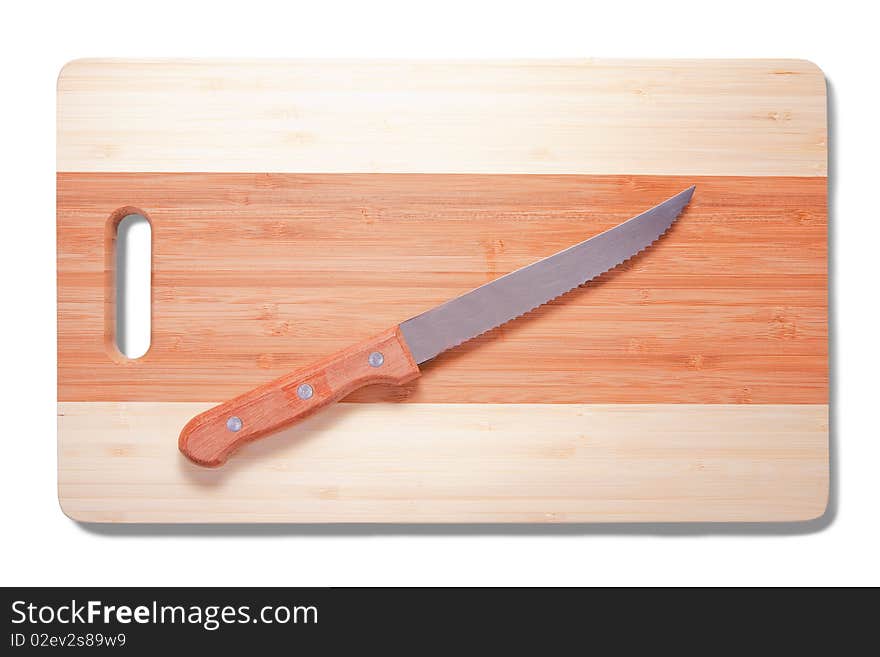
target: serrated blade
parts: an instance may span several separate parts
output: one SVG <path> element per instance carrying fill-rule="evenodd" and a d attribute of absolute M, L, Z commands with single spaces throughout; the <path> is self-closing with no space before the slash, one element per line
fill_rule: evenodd
<path fill-rule="evenodd" d="M 673 197 L 609 230 L 497 279 L 403 322 L 399 328 L 416 362 L 422 363 L 445 351 L 534 309 L 624 262 L 652 244 L 670 227 L 691 199 L 696 186 L 692 186 Z"/>

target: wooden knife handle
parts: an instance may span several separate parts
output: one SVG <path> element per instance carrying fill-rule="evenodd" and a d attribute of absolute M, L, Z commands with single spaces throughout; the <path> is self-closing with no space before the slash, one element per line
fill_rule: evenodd
<path fill-rule="evenodd" d="M 243 444 L 290 425 L 360 388 L 375 383 L 404 384 L 418 377 L 421 373 L 400 333 L 398 326 L 367 341 L 339 352 L 319 362 L 279 378 L 206 411 L 190 420 L 179 435 L 179 450 L 197 464 L 209 467 L 220 466 Z"/>

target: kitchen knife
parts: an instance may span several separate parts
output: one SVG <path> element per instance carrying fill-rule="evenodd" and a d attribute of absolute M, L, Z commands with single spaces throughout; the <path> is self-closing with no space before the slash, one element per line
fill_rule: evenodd
<path fill-rule="evenodd" d="M 442 352 L 530 311 L 620 264 L 649 246 L 666 232 L 689 202 L 695 190 L 692 186 L 660 204 L 600 234 L 497 279 L 412 318 L 372 338 L 263 385 L 196 416 L 183 428 L 179 440 L 179 450 L 196 464 L 212 467 L 222 465 L 232 453 L 244 444 L 294 423 L 364 386 L 379 383 L 404 384 L 420 376 L 419 365 Z"/>

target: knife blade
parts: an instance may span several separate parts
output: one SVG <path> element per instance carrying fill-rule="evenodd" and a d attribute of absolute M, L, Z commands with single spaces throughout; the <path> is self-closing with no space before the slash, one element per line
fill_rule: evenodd
<path fill-rule="evenodd" d="M 650 246 L 666 232 L 691 200 L 696 186 L 692 186 L 656 206 L 608 230 L 490 282 L 407 320 L 377 336 L 243 394 L 194 417 L 180 432 L 179 450 L 195 463 L 209 467 L 220 466 L 242 445 L 294 423 L 361 387 L 377 383 L 404 384 L 420 376 L 419 365 L 445 351 L 528 312 L 560 296 L 624 262 Z"/>

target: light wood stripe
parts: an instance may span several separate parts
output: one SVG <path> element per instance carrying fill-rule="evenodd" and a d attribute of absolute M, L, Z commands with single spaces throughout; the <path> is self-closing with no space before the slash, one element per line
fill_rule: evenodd
<path fill-rule="evenodd" d="M 65 403 L 59 404 L 60 446 L 59 494 L 64 512 L 80 521 L 111 522 L 540 522 L 719 521 L 790 521 L 811 519 L 824 513 L 828 490 L 827 407 L 823 405 L 625 405 L 341 404 L 271 438 L 248 445 L 222 469 L 208 470 L 189 463 L 175 449 L 177 431 L 188 418 L 210 406 L 203 403 Z"/>
<path fill-rule="evenodd" d="M 825 81 L 820 69 L 802 60 L 695 60 L 431 61 L 179 61 L 76 60 L 63 68 L 58 80 L 57 171 L 181 171 L 655 174 L 783 176 L 825 176 L 827 170 Z"/>

